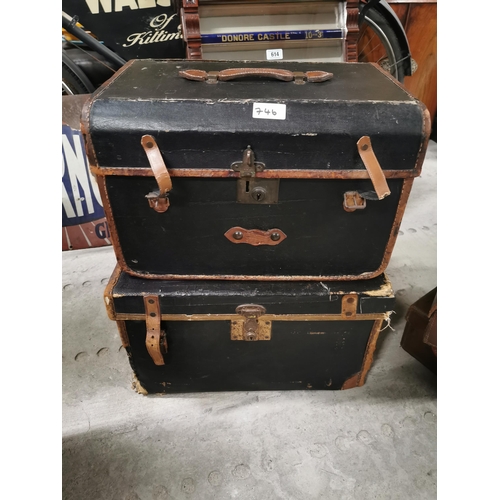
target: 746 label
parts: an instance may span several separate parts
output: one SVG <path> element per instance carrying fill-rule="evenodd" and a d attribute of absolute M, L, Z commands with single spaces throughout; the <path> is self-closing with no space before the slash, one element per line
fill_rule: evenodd
<path fill-rule="evenodd" d="M 253 107 L 252 118 L 284 120 L 286 119 L 286 104 L 272 103 L 253 103 Z"/>

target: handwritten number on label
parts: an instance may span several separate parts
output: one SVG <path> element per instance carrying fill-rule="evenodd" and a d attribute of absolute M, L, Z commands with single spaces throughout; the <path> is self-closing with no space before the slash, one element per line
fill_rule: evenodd
<path fill-rule="evenodd" d="M 286 104 L 276 103 L 254 103 L 253 108 L 252 117 L 255 118 L 267 119 L 278 120 L 286 120 Z"/>

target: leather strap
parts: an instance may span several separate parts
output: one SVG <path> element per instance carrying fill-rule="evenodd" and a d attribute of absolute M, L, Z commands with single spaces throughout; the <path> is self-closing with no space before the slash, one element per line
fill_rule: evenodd
<path fill-rule="evenodd" d="M 146 316 L 146 327 L 147 331 L 146 336 L 146 348 L 155 365 L 165 365 L 161 349 L 161 315 L 158 297 L 153 295 L 144 295 L 144 301 Z"/>
<path fill-rule="evenodd" d="M 189 80 L 200 81 L 229 81 L 239 78 L 251 76 L 272 78 L 283 81 L 295 81 L 300 82 L 304 80 L 313 83 L 323 82 L 333 78 L 333 74 L 322 71 L 311 71 L 303 73 L 271 68 L 234 68 L 222 70 L 218 72 L 214 71 L 207 72 L 202 70 L 187 70 L 179 71 L 179 76 Z"/>
<path fill-rule="evenodd" d="M 357 143 L 358 151 L 373 184 L 374 188 L 379 200 L 381 200 L 391 194 L 383 171 L 377 159 L 373 150 L 370 138 L 367 136 L 362 136 Z"/>
<path fill-rule="evenodd" d="M 155 140 L 151 135 L 144 135 L 141 139 L 141 143 L 146 153 L 151 167 L 159 187 L 161 196 L 165 196 L 172 188 L 172 181 Z"/>

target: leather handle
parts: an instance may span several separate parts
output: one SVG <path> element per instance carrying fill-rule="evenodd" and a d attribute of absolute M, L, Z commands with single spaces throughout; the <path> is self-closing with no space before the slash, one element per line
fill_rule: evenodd
<path fill-rule="evenodd" d="M 150 205 L 154 210 L 160 213 L 165 212 L 169 206 L 168 194 L 172 188 L 172 181 L 159 149 L 155 140 L 151 135 L 144 135 L 141 139 L 141 143 L 147 155 L 149 163 L 159 187 L 159 192 L 150 193 L 146 195 Z"/>
<path fill-rule="evenodd" d="M 391 194 L 383 171 L 374 153 L 371 142 L 370 137 L 366 136 L 362 136 L 357 143 L 358 151 L 365 167 L 373 184 L 374 188 L 379 200 L 381 200 Z"/>
<path fill-rule="evenodd" d="M 287 70 L 271 68 L 232 68 L 219 71 L 212 71 L 208 72 L 201 70 L 185 70 L 179 71 L 179 76 L 189 80 L 200 81 L 205 81 L 208 83 L 215 83 L 218 81 L 229 81 L 244 77 L 267 77 L 286 82 L 293 81 L 296 83 L 304 83 L 304 81 L 315 83 L 327 81 L 333 78 L 333 74 L 322 71 L 294 72 Z"/>
<path fill-rule="evenodd" d="M 284 81 L 292 81 L 294 77 L 292 71 L 285 70 L 266 68 L 236 68 L 232 69 L 221 70 L 218 74 L 218 81 L 228 81 L 245 77 L 266 77 Z"/>

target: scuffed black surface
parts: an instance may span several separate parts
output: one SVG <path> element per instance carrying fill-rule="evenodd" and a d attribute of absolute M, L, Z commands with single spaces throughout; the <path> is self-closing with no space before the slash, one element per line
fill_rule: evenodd
<path fill-rule="evenodd" d="M 214 85 L 187 80 L 177 75 L 180 69 L 218 70 L 230 67 L 259 67 L 263 64 L 243 62 L 166 61 L 141 60 L 135 62 L 94 100 L 90 115 L 90 133 L 99 166 L 150 168 L 139 140 L 143 134 L 150 134 L 154 136 L 169 168 L 229 168 L 232 162 L 241 160 L 242 151 L 251 144 L 257 160 L 265 163 L 267 169 L 353 169 L 364 168 L 357 152 L 356 143 L 364 134 L 371 137 L 375 153 L 384 169 L 414 169 L 422 139 L 423 117 L 420 105 L 389 78 L 371 65 L 358 63 L 309 63 L 267 62 L 265 66 L 296 71 L 322 70 L 332 72 L 335 77 L 330 81 L 300 85 L 263 78 L 221 82 Z M 252 119 L 253 102 L 286 103 L 286 120 Z"/>

